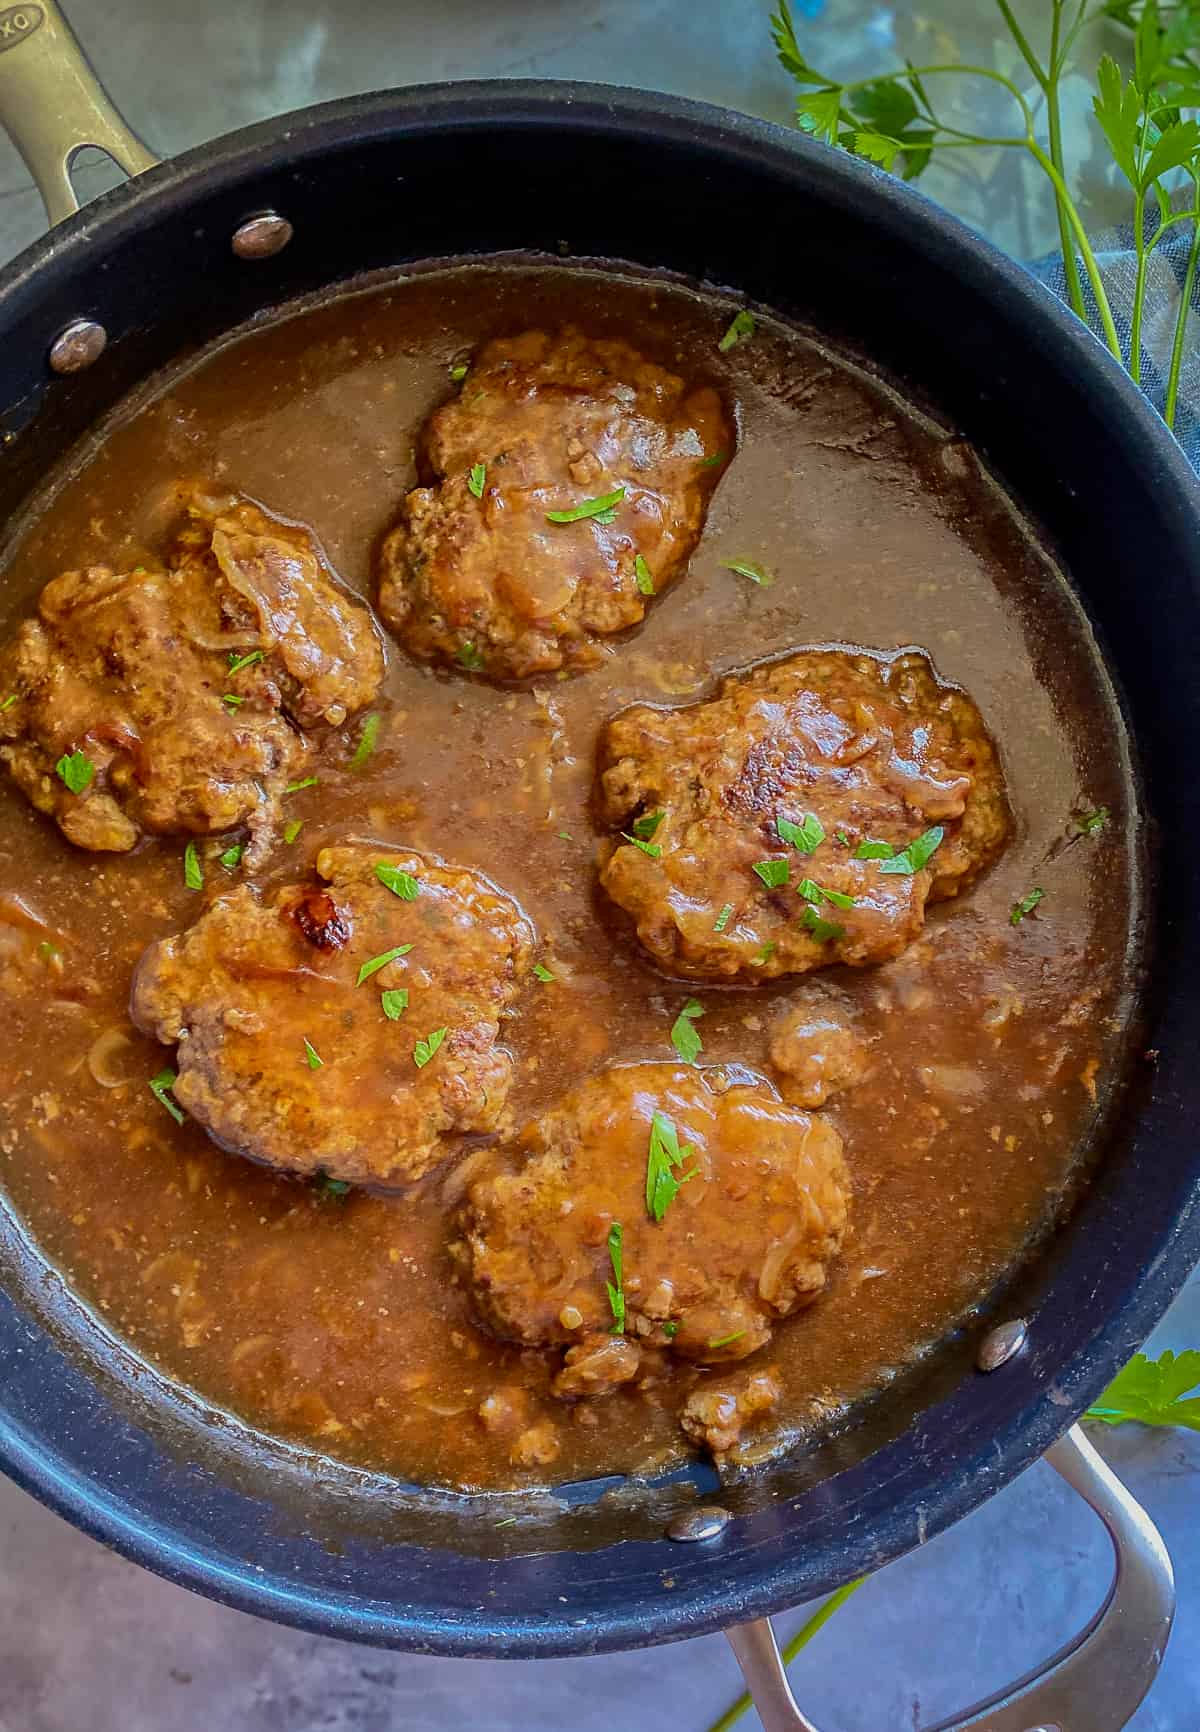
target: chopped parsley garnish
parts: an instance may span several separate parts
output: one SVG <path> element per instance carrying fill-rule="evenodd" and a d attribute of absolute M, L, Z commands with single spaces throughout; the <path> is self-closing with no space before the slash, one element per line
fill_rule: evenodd
<path fill-rule="evenodd" d="M 266 655 L 262 649 L 255 649 L 243 655 L 238 655 L 236 651 L 229 651 L 229 671 L 234 674 L 247 667 L 264 661 Z"/>
<path fill-rule="evenodd" d="M 844 830 L 839 829 L 835 833 L 835 838 L 837 842 L 843 846 L 850 847 L 850 839 Z"/>
<path fill-rule="evenodd" d="M 761 565 L 750 561 L 726 560 L 720 562 L 723 568 L 730 570 L 749 579 L 761 587 L 769 587 L 774 581 L 774 576 Z"/>
<path fill-rule="evenodd" d="M 894 858 L 896 852 L 893 846 L 886 841 L 863 838 L 859 844 L 855 852 L 854 858 L 860 860 L 889 860 Z"/>
<path fill-rule="evenodd" d="M 299 819 L 292 819 L 285 825 L 282 833 L 285 844 L 293 844 L 302 830 L 304 821 Z"/>
<path fill-rule="evenodd" d="M 724 450 L 721 450 L 701 460 L 701 467 L 715 467 L 725 462 L 728 455 Z"/>
<path fill-rule="evenodd" d="M 677 1131 L 672 1119 L 655 1110 L 652 1117 L 647 1160 L 645 1194 L 647 1211 L 660 1224 L 681 1187 L 698 1169 L 694 1167 L 676 1177 L 676 1169 L 697 1152 L 692 1144 L 680 1145 Z"/>
<path fill-rule="evenodd" d="M 652 574 L 644 557 L 640 553 L 635 556 L 634 567 L 636 584 L 640 593 L 645 596 L 652 596 L 656 593 Z"/>
<path fill-rule="evenodd" d="M 379 954 L 360 965 L 355 985 L 360 986 L 369 978 L 385 966 L 400 957 L 409 953 L 414 946 L 410 943 L 406 943 Z"/>
<path fill-rule="evenodd" d="M 313 1182 L 313 1188 L 319 1198 L 325 1201 L 341 1201 L 351 1190 L 349 1182 L 332 1178 L 323 1171 L 317 1174 Z"/>
<path fill-rule="evenodd" d="M 1014 926 L 1018 925 L 1022 919 L 1033 912 L 1046 894 L 1045 890 L 1041 888 L 1034 888 L 1025 896 L 1013 905 L 1010 915 L 1010 923 Z"/>
<path fill-rule="evenodd" d="M 827 942 L 840 939 L 845 936 L 845 929 L 838 923 L 829 921 L 820 916 L 815 908 L 811 906 L 806 906 L 801 917 L 802 924 L 807 928 L 817 942 Z"/>
<path fill-rule="evenodd" d="M 469 671 L 481 671 L 485 664 L 484 656 L 473 642 L 465 642 L 459 646 L 456 653 L 458 662 Z"/>
<path fill-rule="evenodd" d="M 469 363 L 461 363 L 454 366 L 449 369 L 449 377 L 452 382 L 457 384 L 462 382 L 465 378 L 469 370 Z"/>
<path fill-rule="evenodd" d="M 72 794 L 79 795 L 85 791 L 93 779 L 95 767 L 91 759 L 81 751 L 77 749 L 61 757 L 56 764 L 56 773 Z"/>
<path fill-rule="evenodd" d="M 614 1322 L 611 1330 L 612 1334 L 624 1334 L 626 1309 L 623 1288 L 623 1253 L 622 1249 L 623 1231 L 620 1223 L 614 1221 L 610 1227 L 607 1242 L 614 1280 L 606 1282 L 606 1289 Z"/>
<path fill-rule="evenodd" d="M 409 989 L 390 989 L 381 992 L 381 1008 L 385 1016 L 390 1020 L 397 1020 L 408 1007 L 409 999 Z"/>
<path fill-rule="evenodd" d="M 706 1343 L 707 1349 L 718 1349 L 728 1345 L 742 1338 L 746 1333 L 746 1329 L 741 1329 L 721 1337 L 711 1339 Z"/>
<path fill-rule="evenodd" d="M 754 333 L 756 326 L 755 316 L 748 309 L 742 309 L 733 318 L 718 343 L 718 350 L 723 353 L 727 352 L 740 342 L 748 338 Z"/>
<path fill-rule="evenodd" d="M 5 698 L 0 705 L 0 713 L 6 711 L 18 702 L 18 694 L 14 692 Z"/>
<path fill-rule="evenodd" d="M 612 521 L 611 517 L 604 516 L 625 498 L 627 489 L 625 485 L 621 485 L 604 495 L 587 500 L 574 507 L 563 510 L 546 512 L 547 521 L 558 524 L 571 523 L 589 518 L 600 518 L 606 521 Z"/>
<path fill-rule="evenodd" d="M 719 934 L 725 931 L 733 912 L 733 904 L 726 903 L 719 912 L 713 928 L 714 932 Z"/>
<path fill-rule="evenodd" d="M 784 817 L 776 817 L 776 830 L 781 840 L 794 846 L 798 851 L 808 854 L 812 853 L 825 838 L 825 830 L 819 818 L 814 813 L 808 813 L 799 824 Z"/>
<path fill-rule="evenodd" d="M 314 1071 L 324 1065 L 324 1061 L 306 1037 L 303 1042 L 306 1062 L 309 1069 Z"/>
<path fill-rule="evenodd" d="M 425 1039 L 417 1041 L 414 1047 L 413 1057 L 416 1067 L 422 1068 L 429 1063 L 445 1041 L 449 1029 L 444 1026 L 430 1032 Z"/>
<path fill-rule="evenodd" d="M 1078 815 L 1073 818 L 1073 824 L 1075 829 L 1080 836 L 1092 835 L 1104 828 L 1110 816 L 1108 808 L 1102 806 L 1092 811 Z"/>
<path fill-rule="evenodd" d="M 662 851 L 661 847 L 640 837 L 635 834 L 622 832 L 623 839 L 629 842 L 652 859 L 660 859 Z"/>
<path fill-rule="evenodd" d="M 537 979 L 544 983 L 554 982 L 555 977 L 551 970 L 540 963 L 533 963 L 533 971 Z"/>
<path fill-rule="evenodd" d="M 365 717 L 358 741 L 351 759 L 351 769 L 361 769 L 376 748 L 381 724 L 381 716 L 376 712 L 371 712 Z"/>
<path fill-rule="evenodd" d="M 290 795 L 304 790 L 318 784 L 319 779 L 315 774 L 285 786 L 284 795 Z"/>
<path fill-rule="evenodd" d="M 675 1338 L 678 1333 L 679 1328 L 679 1324 L 673 1320 L 668 1320 L 661 1325 L 663 1334 L 670 1340 Z"/>
<path fill-rule="evenodd" d="M 774 941 L 767 941 L 751 960 L 752 966 L 760 966 L 769 961 L 778 947 Z"/>
<path fill-rule="evenodd" d="M 790 868 L 787 861 L 774 859 L 755 863 L 751 868 L 767 888 L 776 888 L 785 887 L 789 882 Z"/>
<path fill-rule="evenodd" d="M 229 693 L 222 694 L 221 701 L 231 712 L 235 712 L 246 701 L 244 697 L 237 694 Z"/>
<path fill-rule="evenodd" d="M 185 884 L 188 889 L 195 891 L 202 889 L 204 881 L 203 872 L 195 842 L 190 840 L 185 847 L 184 856 L 184 874 Z"/>
<path fill-rule="evenodd" d="M 468 489 L 476 499 L 482 499 L 486 481 L 486 465 L 482 463 L 476 463 L 471 468 L 468 478 Z"/>
<path fill-rule="evenodd" d="M 44 961 L 48 963 L 61 954 L 60 946 L 49 940 L 42 940 L 37 947 L 37 954 Z"/>
<path fill-rule="evenodd" d="M 219 862 L 221 866 L 230 871 L 236 870 L 240 863 L 246 848 L 246 843 L 234 843 L 219 856 Z"/>
<path fill-rule="evenodd" d="M 797 886 L 798 894 L 808 903 L 818 905 L 823 899 L 840 908 L 845 909 L 855 906 L 855 898 L 844 893 L 821 886 L 809 878 L 805 878 Z"/>
<path fill-rule="evenodd" d="M 698 1000 L 690 999 L 684 1004 L 670 1031 L 670 1039 L 680 1059 L 685 1063 L 694 1065 L 704 1046 L 694 1025 L 696 1020 L 705 1014 Z"/>
<path fill-rule="evenodd" d="M 642 816 L 635 820 L 631 827 L 632 835 L 642 840 L 651 840 L 665 816 L 665 811 L 661 809 Z"/>
<path fill-rule="evenodd" d="M 882 873 L 911 875 L 923 869 L 943 840 L 944 830 L 942 826 L 934 826 L 913 841 L 901 852 L 881 862 L 879 869 Z"/>
<path fill-rule="evenodd" d="M 148 1087 L 156 1099 L 170 1114 L 177 1123 L 184 1124 L 186 1116 L 174 1099 L 171 1092 L 177 1079 L 176 1072 L 167 1067 L 148 1082 Z"/>
<path fill-rule="evenodd" d="M 420 890 L 419 881 L 405 870 L 385 862 L 377 862 L 375 866 L 375 876 L 385 887 L 404 901 L 414 901 Z"/>
<path fill-rule="evenodd" d="M 556 833 L 557 838 L 567 842 L 573 842 L 574 838 L 570 832 L 560 831 Z"/>

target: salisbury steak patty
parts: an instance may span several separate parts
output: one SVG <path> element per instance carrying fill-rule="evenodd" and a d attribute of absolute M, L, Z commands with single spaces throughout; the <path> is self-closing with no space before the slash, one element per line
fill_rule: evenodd
<path fill-rule="evenodd" d="M 368 610 L 336 585 L 307 532 L 274 520 L 253 503 L 192 499 L 188 524 L 165 565 L 118 572 L 102 565 L 60 575 L 42 591 L 37 617 L 25 621 L 0 655 L 0 693 L 9 701 L 0 713 L 0 758 L 29 799 L 82 848 L 116 851 L 132 849 L 143 832 L 208 834 L 246 824 L 260 840 L 276 817 L 279 795 L 308 758 L 308 742 L 298 729 L 338 725 L 375 695 L 383 674 L 382 649 Z"/>
<path fill-rule="evenodd" d="M 135 975 L 131 1015 L 140 1028 L 179 1048 L 174 1097 L 220 1144 L 284 1170 L 358 1182 L 398 1183 L 416 1179 L 447 1154 L 457 1133 L 494 1131 L 503 1119 L 513 1062 L 497 1044 L 499 1023 L 529 962 L 532 932 L 516 905 L 475 872 L 384 849 L 341 847 L 322 850 L 315 865 L 320 883 L 287 885 L 262 904 L 246 885 L 216 899 L 188 931 L 150 946 Z"/>
<path fill-rule="evenodd" d="M 379 565 L 379 608 L 385 620 L 411 652 L 505 680 L 594 665 L 601 657 L 600 640 L 642 620 L 648 595 L 660 593 L 679 575 L 703 528 L 707 502 L 732 448 L 732 428 L 713 388 L 687 389 L 681 378 L 648 361 L 624 341 L 591 340 L 569 327 L 555 336 L 537 330 L 487 343 L 477 352 L 458 396 L 431 415 L 420 438 L 419 459 L 423 482 L 403 500 L 400 521 L 383 543 Z M 609 510 L 566 523 L 550 521 L 547 513 L 571 511 L 613 494 Z"/>
<path fill-rule="evenodd" d="M 761 1078 L 722 1087 L 721 1073 L 667 1064 L 648 1063 L 608 1069 L 589 1079 L 526 1128 L 511 1146 L 485 1157 L 462 1205 L 452 1254 L 467 1279 L 480 1319 L 501 1338 L 528 1345 L 562 1345 L 569 1349 L 555 1388 L 563 1396 L 588 1394 L 637 1375 L 643 1348 L 664 1348 L 691 1361 L 715 1363 L 740 1359 L 767 1343 L 778 1320 L 814 1300 L 825 1284 L 828 1264 L 840 1248 L 847 1217 L 848 1178 L 839 1135 L 828 1123 L 785 1105 Z M 614 1282 L 613 1233 L 619 1224 L 623 1331 L 605 1283 Z M 664 1146 L 681 1157 L 664 1156 L 671 1183 L 657 1186 L 658 1210 L 650 1207 L 654 1171 L 662 1171 Z"/>
<path fill-rule="evenodd" d="M 640 942 L 664 968 L 678 975 L 764 979 L 838 962 L 863 965 L 897 955 L 922 929 L 926 902 L 956 895 L 999 854 L 1008 833 L 1008 816 L 999 761 L 976 706 L 962 690 L 941 683 L 926 656 L 914 651 L 889 656 L 824 649 L 805 651 L 725 679 L 712 699 L 673 710 L 635 705 L 611 721 L 601 736 L 599 802 L 602 819 L 624 832 L 603 863 L 601 881 L 610 898 L 634 917 Z"/>

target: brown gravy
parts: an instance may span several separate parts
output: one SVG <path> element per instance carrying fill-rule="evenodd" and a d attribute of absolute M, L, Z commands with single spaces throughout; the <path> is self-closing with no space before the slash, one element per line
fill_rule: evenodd
<path fill-rule="evenodd" d="M 823 1300 L 781 1328 L 770 1354 L 786 1385 L 782 1417 L 763 1449 L 829 1424 L 943 1338 L 1049 1224 L 1105 1100 L 1128 1004 L 1137 890 L 1125 737 L 1100 658 L 1067 587 L 968 449 L 859 368 L 770 318 L 725 357 L 715 347 L 731 306 L 686 288 L 592 269 L 504 264 L 433 269 L 252 327 L 147 392 L 53 482 L 7 559 L 0 626 L 7 633 L 57 571 L 94 560 L 129 564 L 159 541 L 162 501 L 182 474 L 213 478 L 314 529 L 345 583 L 369 594 L 371 551 L 413 479 L 414 432 L 448 389 L 447 371 L 487 335 L 570 320 L 595 333 L 621 335 L 690 378 L 716 381 L 737 413 L 740 449 L 719 489 L 690 572 L 597 672 L 514 692 L 428 672 L 390 645 L 380 744 L 365 773 L 352 775 L 335 750 L 288 809 L 305 827 L 268 865 L 266 884 L 303 876 L 319 847 L 348 833 L 429 850 L 484 871 L 522 901 L 558 979 L 530 982 L 508 1040 L 516 1055 L 518 1122 L 603 1063 L 673 1057 L 667 1033 L 685 999 L 700 997 L 705 1060 L 766 1068 L 766 1027 L 797 986 L 734 990 L 667 981 L 610 930 L 593 886 L 596 838 L 589 814 L 594 740 L 602 720 L 632 701 L 682 701 L 708 692 L 718 674 L 804 644 L 919 645 L 976 699 L 1000 746 L 1017 828 L 1003 859 L 966 898 L 932 909 L 924 940 L 885 968 L 836 971 L 874 1045 L 871 1078 L 826 1109 L 844 1134 L 855 1190 L 852 1233 Z M 443 1250 L 452 1164 L 405 1196 L 328 1198 L 220 1152 L 195 1125 L 175 1126 L 145 1086 L 170 1056 L 128 1026 L 128 979 L 145 944 L 193 919 L 201 902 L 182 879 L 182 839 L 148 843 L 121 859 L 76 852 L 6 784 L 0 790 L 1 1175 L 12 1205 L 69 1282 L 117 1334 L 179 1382 L 271 1434 L 414 1480 L 482 1486 L 654 1468 L 680 1455 L 674 1390 L 623 1391 L 571 1410 L 544 1396 L 564 1441 L 554 1469 L 515 1470 L 475 1411 L 498 1382 L 547 1390 L 549 1356 L 496 1345 L 474 1327 Z M 1105 806 L 1112 815 L 1097 835 L 1078 836 L 1071 815 Z M 776 576 L 764 589 L 720 565 L 750 559 Z M 1009 910 L 1036 885 L 1047 892 L 1035 915 L 1012 925 Z"/>

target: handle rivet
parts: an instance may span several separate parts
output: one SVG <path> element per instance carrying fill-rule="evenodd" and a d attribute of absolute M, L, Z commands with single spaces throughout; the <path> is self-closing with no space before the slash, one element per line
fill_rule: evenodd
<path fill-rule="evenodd" d="M 666 1530 L 667 1537 L 673 1541 L 690 1542 L 713 1539 L 721 1533 L 731 1518 L 730 1512 L 718 1506 L 699 1505 L 673 1518 Z"/>
<path fill-rule="evenodd" d="M 259 260 L 272 257 L 283 249 L 293 237 L 293 225 L 285 218 L 274 212 L 263 212 L 243 222 L 233 233 L 231 244 L 234 255 L 246 260 Z"/>
<path fill-rule="evenodd" d="M 108 339 L 106 329 L 97 322 L 80 318 L 67 325 L 50 346 L 48 358 L 51 369 L 60 374 L 71 374 L 85 369 L 94 363 L 105 349 Z"/>
<path fill-rule="evenodd" d="M 1026 1321 L 1018 1318 L 994 1328 L 985 1335 L 977 1350 L 976 1363 L 979 1370 L 985 1372 L 995 1371 L 1008 1362 L 1021 1351 L 1025 1344 L 1028 1331 Z"/>

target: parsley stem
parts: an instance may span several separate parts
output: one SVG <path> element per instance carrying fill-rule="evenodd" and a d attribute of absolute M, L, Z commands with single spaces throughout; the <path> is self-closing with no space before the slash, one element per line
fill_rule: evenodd
<path fill-rule="evenodd" d="M 1132 304 L 1128 369 L 1133 382 L 1140 385 L 1141 362 L 1141 333 L 1145 294 L 1147 265 L 1150 251 L 1145 242 L 1145 226 L 1144 193 L 1138 189 L 1135 193 L 1134 206 L 1134 230 L 1136 262 L 1134 295 Z"/>
<path fill-rule="evenodd" d="M 1063 52 L 1060 39 L 1062 16 L 1061 0 L 1053 0 L 1051 35 L 1048 75 L 1043 84 L 1046 100 L 1049 154 L 1060 176 L 1065 180 L 1059 84 L 1063 61 Z M 1070 307 L 1082 321 L 1086 319 L 1077 256 L 1070 229 L 1069 219 L 1062 200 L 1056 192 L 1056 208 L 1065 279 Z M 1075 25 L 1076 30 L 1087 6 L 1085 0 Z"/>
<path fill-rule="evenodd" d="M 1027 148 L 1051 181 L 1066 213 L 1076 240 L 1096 303 L 1107 346 L 1120 364 L 1124 364 L 1119 340 L 1110 306 L 1100 274 L 1099 267 L 1080 217 L 1060 172 L 1035 139 L 1031 131 L 1025 142 Z"/>
<path fill-rule="evenodd" d="M 1200 210 L 1189 213 L 1194 224 L 1176 320 L 1163 414 L 1166 425 L 1173 430 L 1174 426 L 1186 330 L 1191 310 L 1191 304 L 1200 252 Z M 1200 204 L 1200 180 L 1195 180 L 1198 204 Z"/>
<path fill-rule="evenodd" d="M 790 1639 L 782 1650 L 782 1658 L 785 1665 L 789 1664 L 818 1633 L 829 1620 L 869 1578 L 864 1576 L 851 1581 L 834 1592 Z M 746 1692 L 708 1728 L 708 1732 L 727 1732 L 752 1706 L 751 1696 Z"/>
<path fill-rule="evenodd" d="M 996 4 L 1021 55 L 1038 85 L 1048 94 L 1048 76 L 1035 55 L 1014 14 L 1008 0 L 996 0 Z M 1054 22 L 1051 52 L 1051 59 L 1053 63 L 1062 0 L 1052 0 Z"/>

